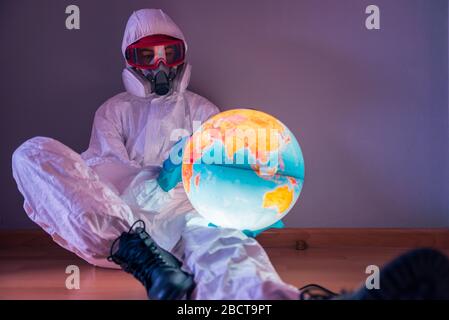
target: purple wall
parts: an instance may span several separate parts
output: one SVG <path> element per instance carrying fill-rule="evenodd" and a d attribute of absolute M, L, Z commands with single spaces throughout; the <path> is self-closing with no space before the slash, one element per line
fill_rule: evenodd
<path fill-rule="evenodd" d="M 144 7 L 162 8 L 180 25 L 188 39 L 190 61 L 193 66 L 192 90 L 204 95 L 222 108 L 257 107 L 278 117 L 295 133 L 303 149 L 306 163 L 306 181 L 300 201 L 286 219 L 289 227 L 430 227 L 449 226 L 448 167 L 448 0 L 383 0 L 237 1 L 86 1 L 23 1 L 1 0 L 0 5 L 0 39 L 2 44 L 0 82 L 2 151 L 1 155 L 2 197 L 0 228 L 32 227 L 22 208 L 22 201 L 11 175 L 11 153 L 22 141 L 36 135 L 52 136 L 81 153 L 87 146 L 94 112 L 102 102 L 122 89 L 120 76 L 123 65 L 120 50 L 123 28 L 132 10 Z M 365 7 L 373 3 L 381 8 L 381 31 L 369 31 L 364 28 Z M 81 31 L 65 30 L 65 6 L 76 3 L 81 9 Z"/>

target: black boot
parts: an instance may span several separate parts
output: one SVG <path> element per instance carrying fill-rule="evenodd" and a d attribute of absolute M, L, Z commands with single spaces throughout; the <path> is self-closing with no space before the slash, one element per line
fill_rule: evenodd
<path fill-rule="evenodd" d="M 346 292 L 336 293 L 315 284 L 308 285 L 300 289 L 300 300 L 329 300 L 333 299 L 342 300 L 449 300 L 449 260 L 445 255 L 434 249 L 418 249 L 408 252 L 395 259 L 380 270 L 380 289 L 368 289 L 363 285 L 358 291 L 351 293 Z"/>
<path fill-rule="evenodd" d="M 365 287 L 360 288 L 357 292 L 349 295 L 343 295 L 341 299 L 360 300 L 449 300 L 449 260 L 445 255 L 434 249 L 417 249 L 406 253 L 395 259 L 384 267 L 380 272 L 380 288 L 369 290 Z"/>
<path fill-rule="evenodd" d="M 145 287 L 150 299 L 159 300 L 171 300 L 188 298 L 194 287 L 193 276 L 181 270 L 181 263 L 170 253 L 159 247 L 156 243 L 145 230 L 145 225 L 143 221 L 139 220 L 132 226 L 128 232 L 123 232 L 120 237 L 116 239 L 111 247 L 111 254 L 107 259 L 120 265 L 123 270 L 134 275 Z M 142 225 L 133 230 L 137 222 Z M 118 241 L 118 249 L 116 245 Z"/>

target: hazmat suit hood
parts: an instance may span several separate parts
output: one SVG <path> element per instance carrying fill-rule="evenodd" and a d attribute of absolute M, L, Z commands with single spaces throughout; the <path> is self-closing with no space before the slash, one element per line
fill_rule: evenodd
<path fill-rule="evenodd" d="M 132 13 L 126 25 L 121 48 L 122 54 L 126 62 L 125 54 L 126 48 L 133 43 L 147 36 L 160 34 L 170 36 L 182 40 L 184 44 L 187 52 L 187 44 L 184 35 L 180 29 L 173 21 L 173 20 L 160 9 L 141 9 Z M 186 90 L 190 79 L 190 74 L 191 66 L 185 62 L 182 72 L 174 79 L 174 91 L 182 92 Z"/>

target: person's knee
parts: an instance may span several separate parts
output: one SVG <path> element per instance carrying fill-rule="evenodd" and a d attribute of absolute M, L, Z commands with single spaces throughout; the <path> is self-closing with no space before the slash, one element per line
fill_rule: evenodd
<path fill-rule="evenodd" d="M 59 142 L 51 138 L 43 137 L 34 137 L 21 144 L 12 154 L 12 172 L 14 178 L 19 185 L 22 185 L 24 180 L 29 176 L 31 171 L 40 170 L 41 166 L 41 159 L 48 158 L 44 155 L 49 152 L 53 153 L 57 150 Z"/>
<path fill-rule="evenodd" d="M 40 153 L 43 151 L 51 149 L 54 144 L 58 143 L 57 141 L 51 138 L 46 137 L 42 137 L 38 136 L 40 137 L 35 137 L 28 140 L 21 144 L 14 152 L 12 156 L 12 162 L 14 166 L 25 161 L 31 157 L 34 154 L 38 152 Z"/>

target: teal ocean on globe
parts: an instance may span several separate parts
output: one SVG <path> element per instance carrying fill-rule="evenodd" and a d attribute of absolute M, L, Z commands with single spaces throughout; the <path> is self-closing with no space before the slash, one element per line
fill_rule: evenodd
<path fill-rule="evenodd" d="M 191 137 L 184 148 L 182 175 L 185 190 L 192 205 L 202 216 L 215 225 L 243 230 L 258 230 L 268 227 L 285 216 L 292 208 L 298 199 L 304 182 L 304 161 L 301 149 L 296 139 L 287 127 L 274 117 L 263 112 L 249 109 L 233 109 L 216 115 L 204 123 Z"/>

